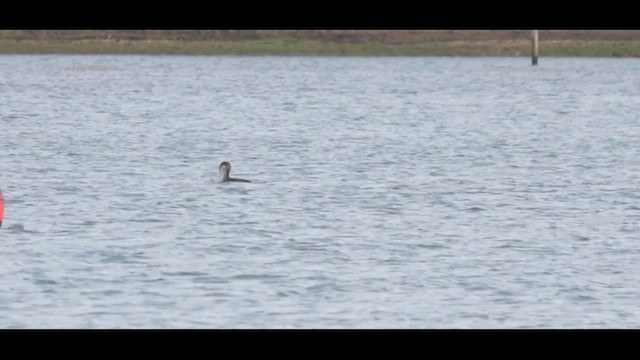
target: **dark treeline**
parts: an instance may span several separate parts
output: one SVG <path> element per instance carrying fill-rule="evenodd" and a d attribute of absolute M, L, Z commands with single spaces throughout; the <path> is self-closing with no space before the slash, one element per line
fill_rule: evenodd
<path fill-rule="evenodd" d="M 146 40 L 177 40 L 192 41 L 215 40 L 238 40 L 283 37 L 318 40 L 332 42 L 372 42 L 406 44 L 430 42 L 483 41 L 510 41 L 526 39 L 530 36 L 530 30 L 0 30 L 0 38 L 15 40 L 123 40 L 129 41 Z M 619 41 L 640 40 L 640 30 L 540 30 L 540 41 Z"/>

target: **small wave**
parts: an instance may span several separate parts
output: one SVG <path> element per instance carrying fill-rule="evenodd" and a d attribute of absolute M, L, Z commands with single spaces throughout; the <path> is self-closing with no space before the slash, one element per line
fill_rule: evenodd
<path fill-rule="evenodd" d="M 440 244 L 415 244 L 410 246 L 413 248 L 432 249 L 445 249 L 449 248 L 448 246 Z"/>
<path fill-rule="evenodd" d="M 275 279 L 284 278 L 284 276 L 282 275 L 271 275 L 265 274 L 261 275 L 249 274 L 239 274 L 241 275 L 236 275 L 229 278 L 229 279 L 234 280 L 256 280 Z"/>
<path fill-rule="evenodd" d="M 59 284 L 55 281 L 54 280 L 40 279 L 41 280 L 36 280 L 33 282 L 37 285 L 55 285 Z"/>
<path fill-rule="evenodd" d="M 194 271 L 179 271 L 177 272 L 167 272 L 163 273 L 163 275 L 168 276 L 205 276 L 210 274 L 202 272 Z"/>
<path fill-rule="evenodd" d="M 25 229 L 24 225 L 20 224 L 13 224 L 5 228 L 9 231 L 13 233 L 33 233 L 31 234 L 40 233 L 37 231 Z M 3 224 L 3 229 L 5 225 L 6 227 L 6 224 Z"/>

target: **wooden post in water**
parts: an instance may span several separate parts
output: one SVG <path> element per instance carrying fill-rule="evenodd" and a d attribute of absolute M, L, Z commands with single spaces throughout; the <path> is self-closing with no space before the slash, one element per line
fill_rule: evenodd
<path fill-rule="evenodd" d="M 532 66 L 536 66 L 538 62 L 538 30 L 532 30 Z"/>

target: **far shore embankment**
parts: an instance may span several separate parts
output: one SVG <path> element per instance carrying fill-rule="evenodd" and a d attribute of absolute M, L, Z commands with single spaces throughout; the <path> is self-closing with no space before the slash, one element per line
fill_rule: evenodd
<path fill-rule="evenodd" d="M 0 54 L 137 54 L 160 55 L 168 54 L 185 55 L 269 55 L 292 56 L 501 56 L 514 57 L 531 55 L 531 30 L 0 30 Z M 540 57 L 640 57 L 640 30 L 540 30 Z"/>

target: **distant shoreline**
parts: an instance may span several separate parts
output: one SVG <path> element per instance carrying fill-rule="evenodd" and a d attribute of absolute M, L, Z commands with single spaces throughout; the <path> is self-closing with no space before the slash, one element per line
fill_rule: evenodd
<path fill-rule="evenodd" d="M 268 55 L 291 56 L 485 56 L 494 57 L 528 57 L 531 53 L 531 42 L 527 30 L 506 30 L 472 31 L 468 30 L 386 31 L 233 31 L 98 31 L 84 30 L 50 31 L 2 30 L 0 34 L 0 54 L 86 54 L 193 55 Z M 640 31 L 557 31 L 547 30 L 540 32 L 540 57 L 640 57 Z"/>

